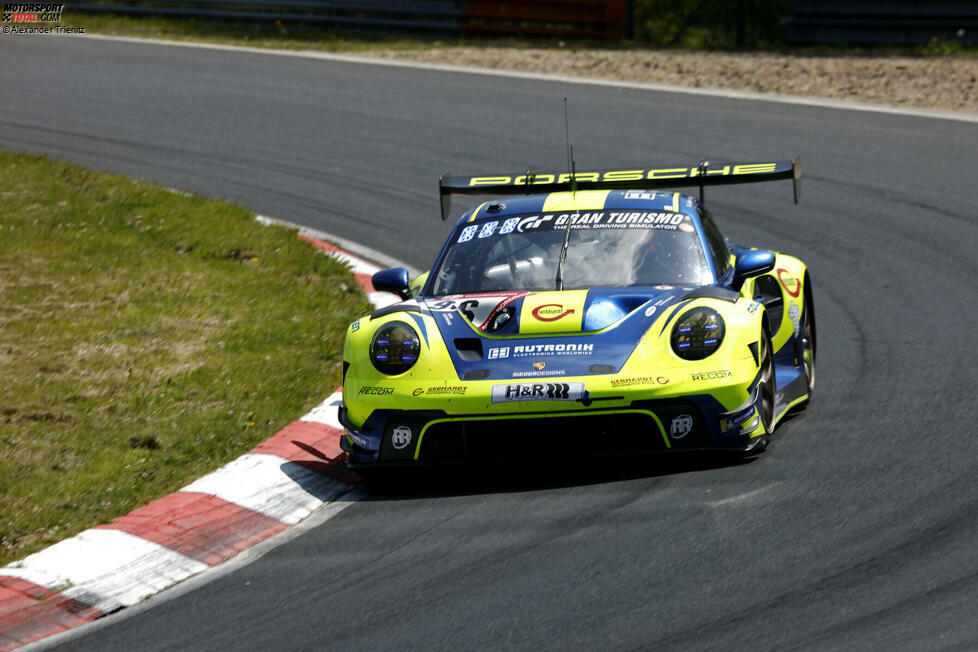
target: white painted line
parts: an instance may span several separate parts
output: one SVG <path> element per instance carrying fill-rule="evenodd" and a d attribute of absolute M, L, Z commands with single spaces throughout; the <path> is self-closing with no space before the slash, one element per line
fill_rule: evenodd
<path fill-rule="evenodd" d="M 185 487 L 181 491 L 209 494 L 290 525 L 296 524 L 324 503 L 335 498 L 349 489 L 347 485 L 326 475 L 313 471 L 274 455 L 253 453 L 248 453 Z"/>
<path fill-rule="evenodd" d="M 299 419 L 298 421 L 318 423 L 334 428 L 342 432 L 345 428 L 339 423 L 337 409 L 342 402 L 342 390 L 337 390 L 317 406 L 308 413 Z"/>
<path fill-rule="evenodd" d="M 135 604 L 164 589 L 208 568 L 206 564 L 131 534 L 117 530 L 103 529 L 91 529 L 58 543 L 0 570 L 0 574 L 14 576 L 55 590 L 64 589 L 62 595 L 95 607 L 107 613 Z"/>
<path fill-rule="evenodd" d="M 387 59 L 304 50 L 283 50 L 182 41 L 89 34 L 62 34 L 49 37 L 103 40 L 174 47 L 196 48 L 222 51 L 313 59 L 350 63 L 419 69 L 466 74 L 474 74 L 552 82 L 601 86 L 673 93 L 680 93 L 742 100 L 770 102 L 857 111 L 871 112 L 978 123 L 978 113 L 937 109 L 915 108 L 805 96 L 714 88 L 696 88 L 662 84 L 526 72 Z"/>

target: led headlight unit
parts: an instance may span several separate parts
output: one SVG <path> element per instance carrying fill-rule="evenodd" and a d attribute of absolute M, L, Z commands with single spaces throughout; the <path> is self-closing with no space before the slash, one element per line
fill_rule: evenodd
<path fill-rule="evenodd" d="M 389 375 L 395 375 L 403 373 L 410 369 L 417 361 L 420 351 L 420 343 L 417 335 L 411 327 L 402 322 L 395 321 L 382 326 L 374 335 L 370 347 L 370 359 L 375 368 L 382 373 Z"/>
<path fill-rule="evenodd" d="M 700 307 L 688 311 L 679 318 L 673 328 L 671 336 L 671 346 L 676 355 L 686 360 L 700 360 L 706 358 L 717 350 L 721 344 L 724 336 L 725 329 L 723 320 L 719 313 L 710 308 Z"/>

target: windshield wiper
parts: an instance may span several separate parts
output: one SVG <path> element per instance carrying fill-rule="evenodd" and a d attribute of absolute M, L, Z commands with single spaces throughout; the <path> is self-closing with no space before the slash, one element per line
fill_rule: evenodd
<path fill-rule="evenodd" d="M 563 267 L 566 257 L 568 249 L 570 232 L 571 220 L 568 215 L 567 226 L 565 236 L 559 256 L 556 277 L 556 291 L 563 291 Z"/>

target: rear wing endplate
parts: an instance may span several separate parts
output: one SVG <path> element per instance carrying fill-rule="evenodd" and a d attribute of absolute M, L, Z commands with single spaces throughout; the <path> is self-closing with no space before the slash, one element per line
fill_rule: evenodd
<path fill-rule="evenodd" d="M 761 182 L 792 179 L 795 203 L 799 203 L 801 184 L 801 158 L 797 156 L 792 160 L 784 161 L 712 165 L 705 160 L 696 166 L 673 168 L 589 171 L 572 173 L 568 172 L 541 173 L 530 170 L 520 174 L 476 176 L 451 176 L 447 172 L 440 178 L 439 187 L 442 220 L 446 220 L 450 211 L 451 195 L 510 195 L 579 190 L 645 190 L 688 187 L 699 187 L 702 201 L 703 187 L 707 186 Z"/>

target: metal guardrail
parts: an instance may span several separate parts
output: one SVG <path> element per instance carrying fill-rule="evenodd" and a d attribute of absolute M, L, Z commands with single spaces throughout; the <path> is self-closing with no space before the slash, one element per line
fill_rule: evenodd
<path fill-rule="evenodd" d="M 263 21 L 377 31 L 456 32 L 477 35 L 524 35 L 601 38 L 615 40 L 632 37 L 632 0 L 526 0 L 520 1 L 466 0 L 157 0 L 69 2 L 64 5 L 69 11 L 242 21 Z"/>
<path fill-rule="evenodd" d="M 904 45 L 926 44 L 936 38 L 940 41 L 956 41 L 964 43 L 978 43 L 978 3 L 973 0 L 794 0 L 791 13 L 786 22 L 786 41 L 792 44 L 884 44 Z"/>

